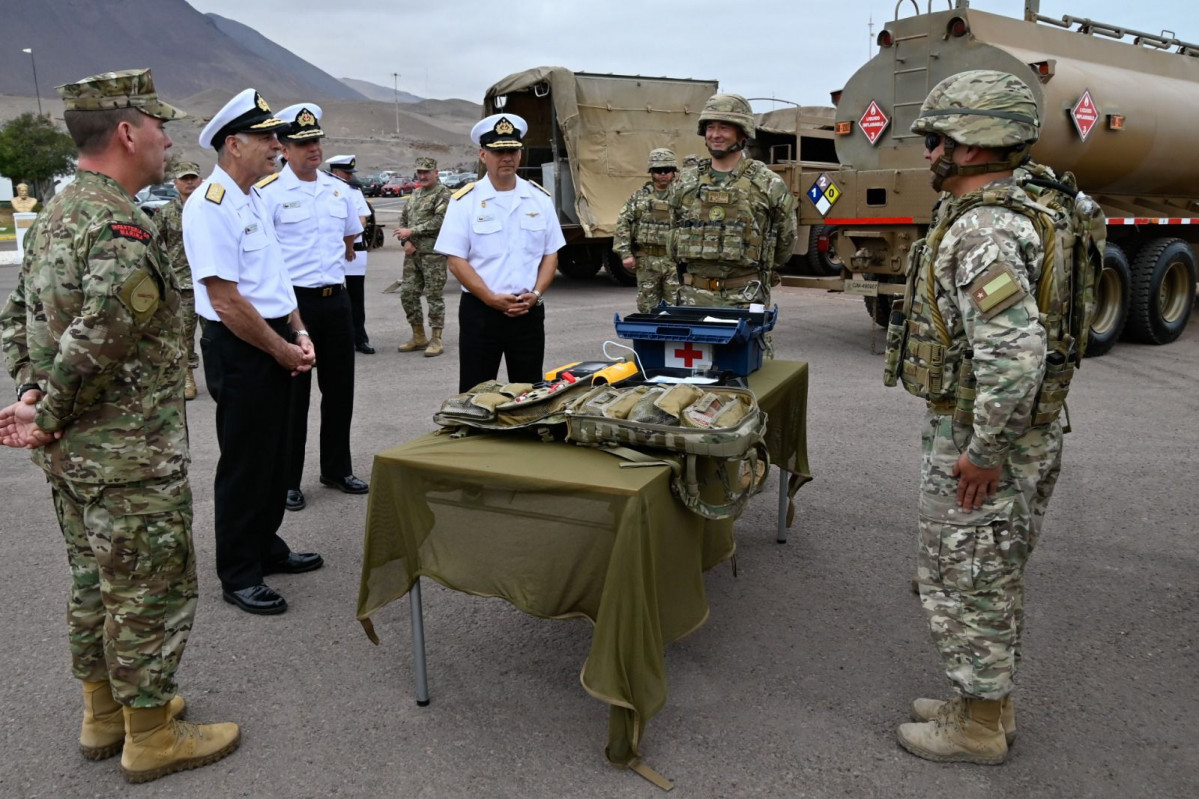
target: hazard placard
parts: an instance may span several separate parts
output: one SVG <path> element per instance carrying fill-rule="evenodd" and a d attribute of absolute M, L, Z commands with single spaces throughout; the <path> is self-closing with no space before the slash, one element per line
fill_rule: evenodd
<path fill-rule="evenodd" d="M 1098 121 L 1100 113 L 1088 89 L 1083 94 L 1078 101 L 1071 109 L 1070 115 L 1081 138 L 1084 142 Z"/>
<path fill-rule="evenodd" d="M 842 194 L 827 173 L 821 173 L 807 192 L 807 197 L 823 217 Z"/>
<path fill-rule="evenodd" d="M 872 145 L 876 144 L 891 121 L 877 103 L 872 100 L 859 121 L 859 126 Z"/>

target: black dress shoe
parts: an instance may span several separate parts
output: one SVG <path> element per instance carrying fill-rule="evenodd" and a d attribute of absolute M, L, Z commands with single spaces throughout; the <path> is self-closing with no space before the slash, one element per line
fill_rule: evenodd
<path fill-rule="evenodd" d="M 272 589 L 264 584 L 253 586 L 235 591 L 223 590 L 223 597 L 225 601 L 236 605 L 246 612 L 259 615 L 271 615 L 280 614 L 286 611 L 288 606 L 286 600 Z"/>
<path fill-rule="evenodd" d="M 363 342 L 356 345 L 356 348 L 358 352 L 369 355 L 371 354 L 375 354 L 376 352 L 375 348 L 372 347 L 369 342 Z"/>
<path fill-rule="evenodd" d="M 289 489 L 286 494 L 285 505 L 285 509 L 289 511 L 299 511 L 306 507 L 306 501 L 302 491 L 295 489 Z"/>
<path fill-rule="evenodd" d="M 369 485 L 352 474 L 341 478 L 328 478 L 322 475 L 318 481 L 323 485 L 335 488 L 347 494 L 366 494 L 369 490 Z"/>
<path fill-rule="evenodd" d="M 280 573 L 295 574 L 313 571 L 323 566 L 323 557 L 316 553 L 302 553 L 290 552 L 285 559 L 263 565 L 263 575 Z"/>

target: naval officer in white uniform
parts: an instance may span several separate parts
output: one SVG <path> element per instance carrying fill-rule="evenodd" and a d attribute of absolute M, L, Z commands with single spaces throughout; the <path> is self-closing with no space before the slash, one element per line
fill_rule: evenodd
<path fill-rule="evenodd" d="M 263 582 L 265 574 L 310 572 L 324 564 L 320 554 L 292 552 L 278 534 L 284 511 L 286 480 L 287 415 L 294 377 L 310 372 L 317 356 L 300 315 L 271 217 L 253 183 L 273 171 L 280 146 L 275 133 L 286 126 L 254 89 L 246 89 L 229 101 L 201 131 L 199 144 L 217 150 L 217 167 L 190 197 L 183 211 L 184 246 L 193 277 L 197 314 L 204 320 L 201 344 L 207 385 L 216 402 L 216 432 L 220 451 L 215 480 L 215 531 L 217 570 L 225 600 L 253 614 L 277 614 L 287 610 L 286 600 Z"/>
<path fill-rule="evenodd" d="M 497 378 L 501 358 L 506 362 L 508 382 L 536 382 L 543 379 L 544 337 L 544 294 L 553 280 L 557 266 L 557 251 L 566 244 L 548 191 L 518 176 L 527 124 L 521 117 L 511 114 L 494 114 L 475 124 L 470 135 L 486 168 L 486 177 L 459 190 L 451 200 L 434 249 L 448 256 L 448 268 L 464 287 L 459 306 L 459 391 L 465 391 L 482 382 Z"/>

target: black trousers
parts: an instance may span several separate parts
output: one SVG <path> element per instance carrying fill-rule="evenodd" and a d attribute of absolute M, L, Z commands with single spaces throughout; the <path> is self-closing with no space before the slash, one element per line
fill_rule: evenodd
<path fill-rule="evenodd" d="M 320 422 L 320 475 L 337 480 L 351 474 L 350 432 L 354 395 L 354 346 L 352 314 L 348 293 L 340 287 L 331 287 L 329 296 L 321 296 L 323 290 L 295 287 L 300 314 L 315 347 L 316 369 L 296 377 L 289 413 L 289 443 L 286 472 L 288 489 L 300 489 L 305 458 L 312 377 L 314 373 L 321 393 Z"/>
<path fill-rule="evenodd" d="M 294 379 L 270 355 L 241 339 L 219 322 L 205 322 L 200 341 L 207 387 L 216 402 L 216 432 L 220 453 L 215 476 L 215 533 L 217 573 L 225 590 L 240 590 L 263 582 L 263 565 L 286 558 L 290 549 L 277 533 L 283 517 L 286 492 L 287 415 Z M 267 320 L 271 327 L 285 337 L 288 332 L 287 319 Z"/>
<path fill-rule="evenodd" d="M 364 290 L 365 275 L 346 275 L 345 280 L 351 306 L 354 331 L 354 342 L 356 346 L 370 343 L 365 328 Z"/>
<path fill-rule="evenodd" d="M 502 312 L 492 308 L 470 293 L 462 292 L 458 312 L 460 336 L 459 392 L 465 392 L 477 384 L 497 378 L 501 358 L 506 362 L 508 382 L 523 382 L 534 383 L 543 380 L 544 338 L 544 306 L 536 306 L 525 315 L 518 317 L 509 317 Z"/>

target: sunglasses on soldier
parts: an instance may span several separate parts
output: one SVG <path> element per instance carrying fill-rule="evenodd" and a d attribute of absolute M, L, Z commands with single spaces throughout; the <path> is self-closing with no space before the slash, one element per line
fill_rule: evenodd
<path fill-rule="evenodd" d="M 649 170 L 651 174 L 663 174 L 672 173 L 678 171 L 673 167 L 658 167 L 656 168 L 652 168 Z"/>
<path fill-rule="evenodd" d="M 938 133 L 930 133 L 925 135 L 924 142 L 926 150 L 931 151 L 935 150 L 942 143 L 943 136 Z"/>

